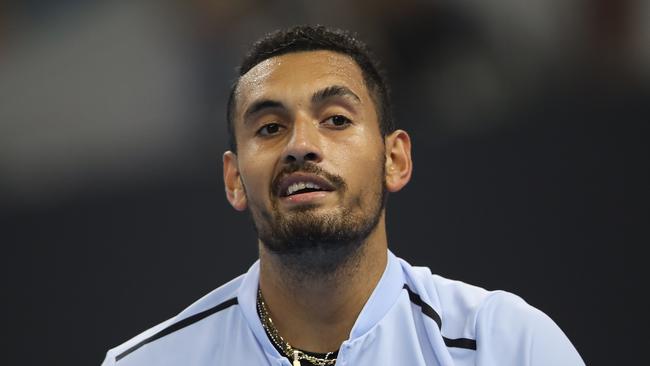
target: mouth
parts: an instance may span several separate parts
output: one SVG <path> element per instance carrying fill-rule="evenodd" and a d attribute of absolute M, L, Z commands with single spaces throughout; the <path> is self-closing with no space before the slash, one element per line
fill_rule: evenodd
<path fill-rule="evenodd" d="M 276 194 L 282 198 L 296 198 L 303 195 L 308 196 L 319 197 L 323 194 L 313 194 L 316 193 L 325 193 L 334 191 L 335 189 L 334 185 L 327 180 L 317 175 L 301 173 L 296 173 L 283 177 L 279 182 Z"/>

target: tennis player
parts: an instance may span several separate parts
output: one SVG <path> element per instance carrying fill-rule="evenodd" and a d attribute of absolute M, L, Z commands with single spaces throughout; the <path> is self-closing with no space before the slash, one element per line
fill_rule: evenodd
<path fill-rule="evenodd" d="M 177 315 L 107 352 L 103 366 L 218 366 L 251 365 L 303 366 L 313 365 L 362 366 L 390 365 L 483 366 L 572 366 L 585 365 L 575 348 L 553 320 L 515 295 L 504 291 L 490 291 L 435 275 L 426 267 L 414 267 L 389 251 L 384 214 L 388 195 L 403 188 L 412 177 L 411 137 L 393 124 L 387 86 L 366 46 L 347 32 L 318 27 L 300 26 L 267 35 L 255 43 L 241 65 L 240 76 L 232 90 L 228 108 L 228 127 L 232 147 L 222 156 L 226 197 L 235 210 L 250 212 L 258 236 L 259 258 L 246 273 L 211 292 Z"/>

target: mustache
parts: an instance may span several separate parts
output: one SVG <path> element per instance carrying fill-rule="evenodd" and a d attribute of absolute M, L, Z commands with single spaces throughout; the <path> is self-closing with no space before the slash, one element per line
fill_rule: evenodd
<path fill-rule="evenodd" d="M 308 162 L 300 163 L 293 162 L 283 167 L 273 180 L 271 186 L 271 192 L 277 193 L 279 190 L 280 181 L 286 176 L 297 172 L 313 174 L 325 179 L 337 190 L 344 190 L 348 187 L 342 177 L 328 172 L 323 169 L 314 163 L 306 161 Z"/>

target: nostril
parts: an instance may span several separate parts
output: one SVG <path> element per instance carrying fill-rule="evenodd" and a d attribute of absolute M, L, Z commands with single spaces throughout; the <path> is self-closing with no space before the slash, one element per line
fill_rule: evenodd
<path fill-rule="evenodd" d="M 284 163 L 285 163 L 289 164 L 298 162 L 299 163 L 303 163 L 308 161 L 313 162 L 318 162 L 320 159 L 320 155 L 314 152 L 310 152 L 303 155 L 301 154 L 287 154 L 284 158 Z"/>

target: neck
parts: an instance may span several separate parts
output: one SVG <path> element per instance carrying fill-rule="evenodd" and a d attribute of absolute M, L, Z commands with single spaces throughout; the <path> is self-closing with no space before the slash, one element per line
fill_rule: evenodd
<path fill-rule="evenodd" d="M 337 350 L 343 341 L 347 339 L 358 316 L 382 275 L 387 261 L 387 242 L 383 213 L 379 223 L 353 258 L 344 261 L 332 272 L 319 277 L 315 275 L 301 276 L 286 265 L 278 255 L 269 251 L 260 242 L 260 287 L 271 317 L 280 335 L 294 347 L 313 352 L 324 353 Z"/>

